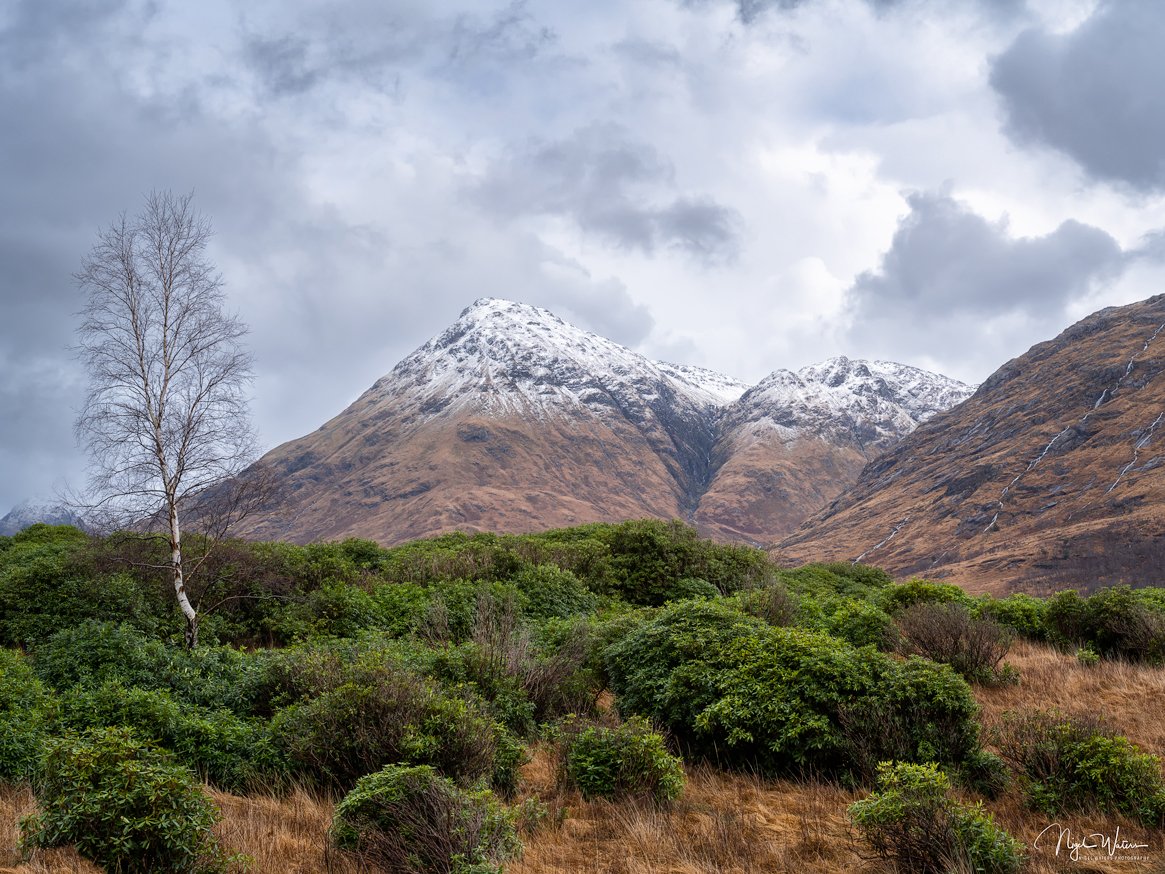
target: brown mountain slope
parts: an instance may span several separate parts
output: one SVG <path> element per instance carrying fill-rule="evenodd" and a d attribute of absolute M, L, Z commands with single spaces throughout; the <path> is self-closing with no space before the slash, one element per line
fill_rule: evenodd
<path fill-rule="evenodd" d="M 777 554 L 787 560 L 862 560 L 898 573 L 948 578 L 973 590 L 1035 590 L 1104 583 L 1161 584 L 1165 542 L 1165 295 L 1131 305 L 1098 312 L 1001 367 L 968 401 L 932 419 L 864 469 L 856 485 L 779 545 Z"/>

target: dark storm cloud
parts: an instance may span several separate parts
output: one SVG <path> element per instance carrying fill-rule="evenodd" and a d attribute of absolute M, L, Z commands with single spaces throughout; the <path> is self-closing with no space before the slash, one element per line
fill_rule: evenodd
<path fill-rule="evenodd" d="M 672 165 L 651 146 L 633 139 L 625 129 L 612 125 L 591 125 L 560 141 L 533 143 L 496 164 L 473 193 L 477 202 L 487 209 L 503 215 L 543 214 L 570 218 L 583 230 L 622 248 L 652 253 L 659 248 L 673 248 L 706 263 L 730 262 L 739 251 L 741 219 L 738 213 L 708 197 L 677 194 Z"/>
<path fill-rule="evenodd" d="M 1067 307 L 1122 273 L 1135 253 L 1126 253 L 1110 235 L 1099 229 L 1070 219 L 1045 236 L 1022 238 L 1012 237 L 1006 221 L 990 222 L 942 192 L 913 194 L 907 198 L 911 211 L 901 222 L 879 269 L 859 275 L 848 293 L 852 337 L 874 355 L 903 358 L 903 351 L 967 365 L 1001 361 L 1017 352 L 1007 350 L 1016 337 L 1030 337 L 1033 329 L 1049 330 L 1068 322 Z"/>
<path fill-rule="evenodd" d="M 994 62 L 989 81 L 1004 103 L 1009 134 L 1020 143 L 1050 147 L 1074 159 L 1093 178 L 1126 184 L 1140 190 L 1165 190 L 1165 90 L 1160 86 L 1165 77 L 1165 3 L 1134 0 L 1127 2 L 1102 2 L 1093 15 L 1073 31 L 1061 35 L 1039 27 L 1024 31 Z"/>

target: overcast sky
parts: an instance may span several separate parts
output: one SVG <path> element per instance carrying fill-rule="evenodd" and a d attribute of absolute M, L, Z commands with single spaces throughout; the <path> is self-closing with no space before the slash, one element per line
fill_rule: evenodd
<path fill-rule="evenodd" d="M 71 430 L 85 380 L 68 351 L 81 299 L 72 277 L 101 227 L 157 189 L 190 192 L 217 232 L 211 253 L 245 322 L 256 361 L 254 415 L 265 449 L 318 427 L 481 295 L 529 301 L 656 358 L 710 367 L 749 381 L 837 354 L 900 360 L 973 382 L 1092 310 L 1165 292 L 1165 3 L 1145 0 L 631 0 L 573 3 L 532 0 L 256 0 L 243 4 L 214 0 L 0 0 L 0 510 L 85 476 Z"/>

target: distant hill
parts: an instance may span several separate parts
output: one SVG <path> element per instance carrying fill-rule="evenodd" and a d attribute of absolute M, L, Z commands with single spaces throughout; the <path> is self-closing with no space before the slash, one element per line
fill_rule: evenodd
<path fill-rule="evenodd" d="M 465 310 L 454 324 L 406 358 L 344 411 L 312 433 L 274 449 L 260 463 L 272 467 L 284 485 L 279 498 L 249 520 L 244 535 L 298 541 L 358 536 L 388 544 L 451 530 L 521 532 L 593 521 L 643 517 L 682 518 L 713 537 L 771 544 L 854 482 L 864 464 L 931 416 L 967 397 L 972 389 L 951 379 L 902 365 L 837 358 L 795 373 L 779 369 L 754 387 L 701 368 L 652 361 L 605 338 L 570 325 L 543 309 L 503 300 L 481 299 Z"/>
<path fill-rule="evenodd" d="M 856 484 L 781 543 L 777 551 L 785 560 L 862 560 L 896 573 L 945 577 L 975 590 L 1040 589 L 1105 583 L 1162 584 L 1165 564 L 1165 295 L 1138 303 L 1099 311 L 999 368 L 966 402 L 932 419 L 867 467 Z"/>

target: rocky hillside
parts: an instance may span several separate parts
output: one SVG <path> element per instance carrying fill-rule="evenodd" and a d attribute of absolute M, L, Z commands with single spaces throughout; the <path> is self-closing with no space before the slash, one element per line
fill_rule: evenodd
<path fill-rule="evenodd" d="M 836 359 L 798 372 L 776 371 L 754 388 L 706 369 L 651 361 L 611 341 L 568 324 L 541 308 L 484 298 L 465 310 L 454 324 L 405 359 L 346 410 L 317 431 L 275 449 L 264 458 L 285 485 L 278 500 L 249 522 L 247 535 L 301 541 L 359 535 L 387 543 L 449 530 L 527 531 L 586 522 L 647 516 L 686 518 L 714 536 L 766 543 L 787 532 L 854 481 L 865 461 L 971 391 L 958 382 L 901 365 Z"/>
<path fill-rule="evenodd" d="M 968 401 L 930 420 L 865 469 L 856 485 L 782 543 L 778 552 L 789 561 L 809 559 L 863 560 L 897 573 L 946 577 L 976 590 L 1044 589 L 1097 583 L 1159 584 L 1165 542 L 1165 374 L 1165 295 L 1127 306 L 1099 311 L 998 369 Z"/>

